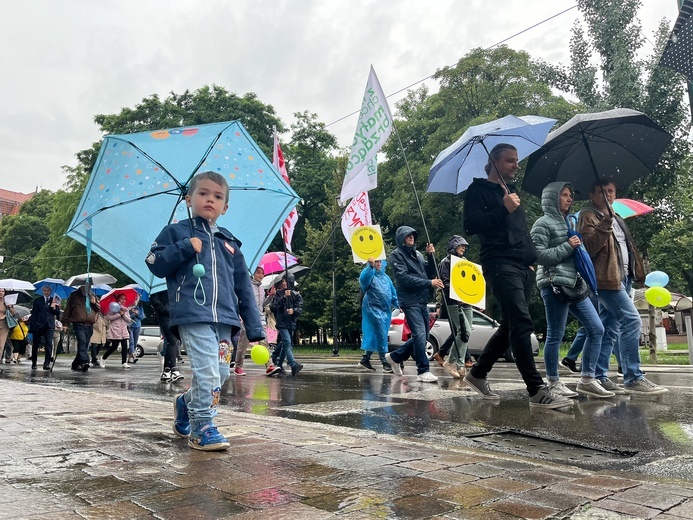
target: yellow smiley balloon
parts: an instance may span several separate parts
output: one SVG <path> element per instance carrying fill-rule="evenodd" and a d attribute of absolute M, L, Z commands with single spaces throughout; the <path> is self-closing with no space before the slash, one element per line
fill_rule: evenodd
<path fill-rule="evenodd" d="M 382 256 L 384 248 L 382 237 L 376 229 L 370 226 L 360 226 L 351 234 L 351 243 L 352 249 L 355 255 L 362 260 L 367 261 L 371 256 L 375 259 Z"/>
<path fill-rule="evenodd" d="M 485 280 L 481 271 L 474 263 L 465 260 L 455 263 L 450 274 L 450 282 L 452 287 L 456 294 L 460 296 L 464 302 L 474 305 L 480 302 L 485 295 Z"/>

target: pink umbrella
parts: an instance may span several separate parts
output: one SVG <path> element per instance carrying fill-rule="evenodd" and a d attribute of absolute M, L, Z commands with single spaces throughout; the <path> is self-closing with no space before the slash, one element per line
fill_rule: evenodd
<path fill-rule="evenodd" d="M 288 253 L 280 252 L 269 252 L 264 254 L 258 265 L 264 269 L 265 275 L 267 275 L 283 271 L 287 268 L 297 264 L 299 260 L 293 255 Z"/>
<path fill-rule="evenodd" d="M 614 212 L 623 218 L 627 218 L 644 215 L 653 211 L 653 208 L 641 202 L 630 199 L 621 198 L 619 199 L 615 199 L 612 205 Z"/>

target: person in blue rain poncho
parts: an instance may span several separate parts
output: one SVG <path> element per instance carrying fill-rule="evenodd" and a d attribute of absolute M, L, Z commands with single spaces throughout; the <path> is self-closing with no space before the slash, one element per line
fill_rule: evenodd
<path fill-rule="evenodd" d="M 396 291 L 392 282 L 385 270 L 387 264 L 385 260 L 375 260 L 371 257 L 360 275 L 359 280 L 360 287 L 363 294 L 362 307 L 362 328 L 363 338 L 361 347 L 364 353 L 358 366 L 375 372 L 375 368 L 371 364 L 370 359 L 374 351 L 378 353 L 384 372 L 393 372 L 385 357 L 388 350 L 388 330 L 390 325 L 392 309 L 399 307 Z"/>

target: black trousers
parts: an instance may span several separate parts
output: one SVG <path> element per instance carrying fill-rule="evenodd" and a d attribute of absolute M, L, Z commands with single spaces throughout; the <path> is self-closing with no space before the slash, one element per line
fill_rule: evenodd
<path fill-rule="evenodd" d="M 536 273 L 530 268 L 506 264 L 490 267 L 484 266 L 484 274 L 488 285 L 501 309 L 500 327 L 489 340 L 471 371 L 472 377 L 485 378 L 491 370 L 496 361 L 501 357 L 510 346 L 515 358 L 515 362 L 530 395 L 535 395 L 544 382 L 536 367 L 531 344 L 531 334 L 534 328 L 529 309 L 529 300 L 535 284 Z"/>
<path fill-rule="evenodd" d="M 52 357 L 52 353 L 54 329 L 46 327 L 41 329 L 33 331 L 32 351 L 31 358 L 32 366 L 37 364 L 38 351 L 42 340 L 43 340 L 45 347 L 45 353 L 44 366 L 50 364 Z"/>

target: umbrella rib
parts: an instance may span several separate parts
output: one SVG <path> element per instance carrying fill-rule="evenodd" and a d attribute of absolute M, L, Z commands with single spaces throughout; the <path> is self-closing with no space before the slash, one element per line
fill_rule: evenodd
<path fill-rule="evenodd" d="M 230 123 L 218 133 L 214 140 L 210 144 L 207 150 L 202 156 L 200 160 L 191 173 L 186 181 L 185 186 L 187 187 L 190 181 L 196 172 L 206 160 L 210 152 L 216 144 L 220 138 L 223 132 L 225 132 L 231 125 L 235 123 L 235 121 Z"/>
<path fill-rule="evenodd" d="M 115 140 L 121 140 L 127 143 L 137 150 L 142 154 L 148 159 L 161 168 L 164 172 L 168 174 L 178 186 L 180 188 L 182 188 L 182 185 L 164 166 L 153 158 L 143 150 L 136 145 L 132 142 L 126 139 L 118 138 L 112 138 Z"/>

